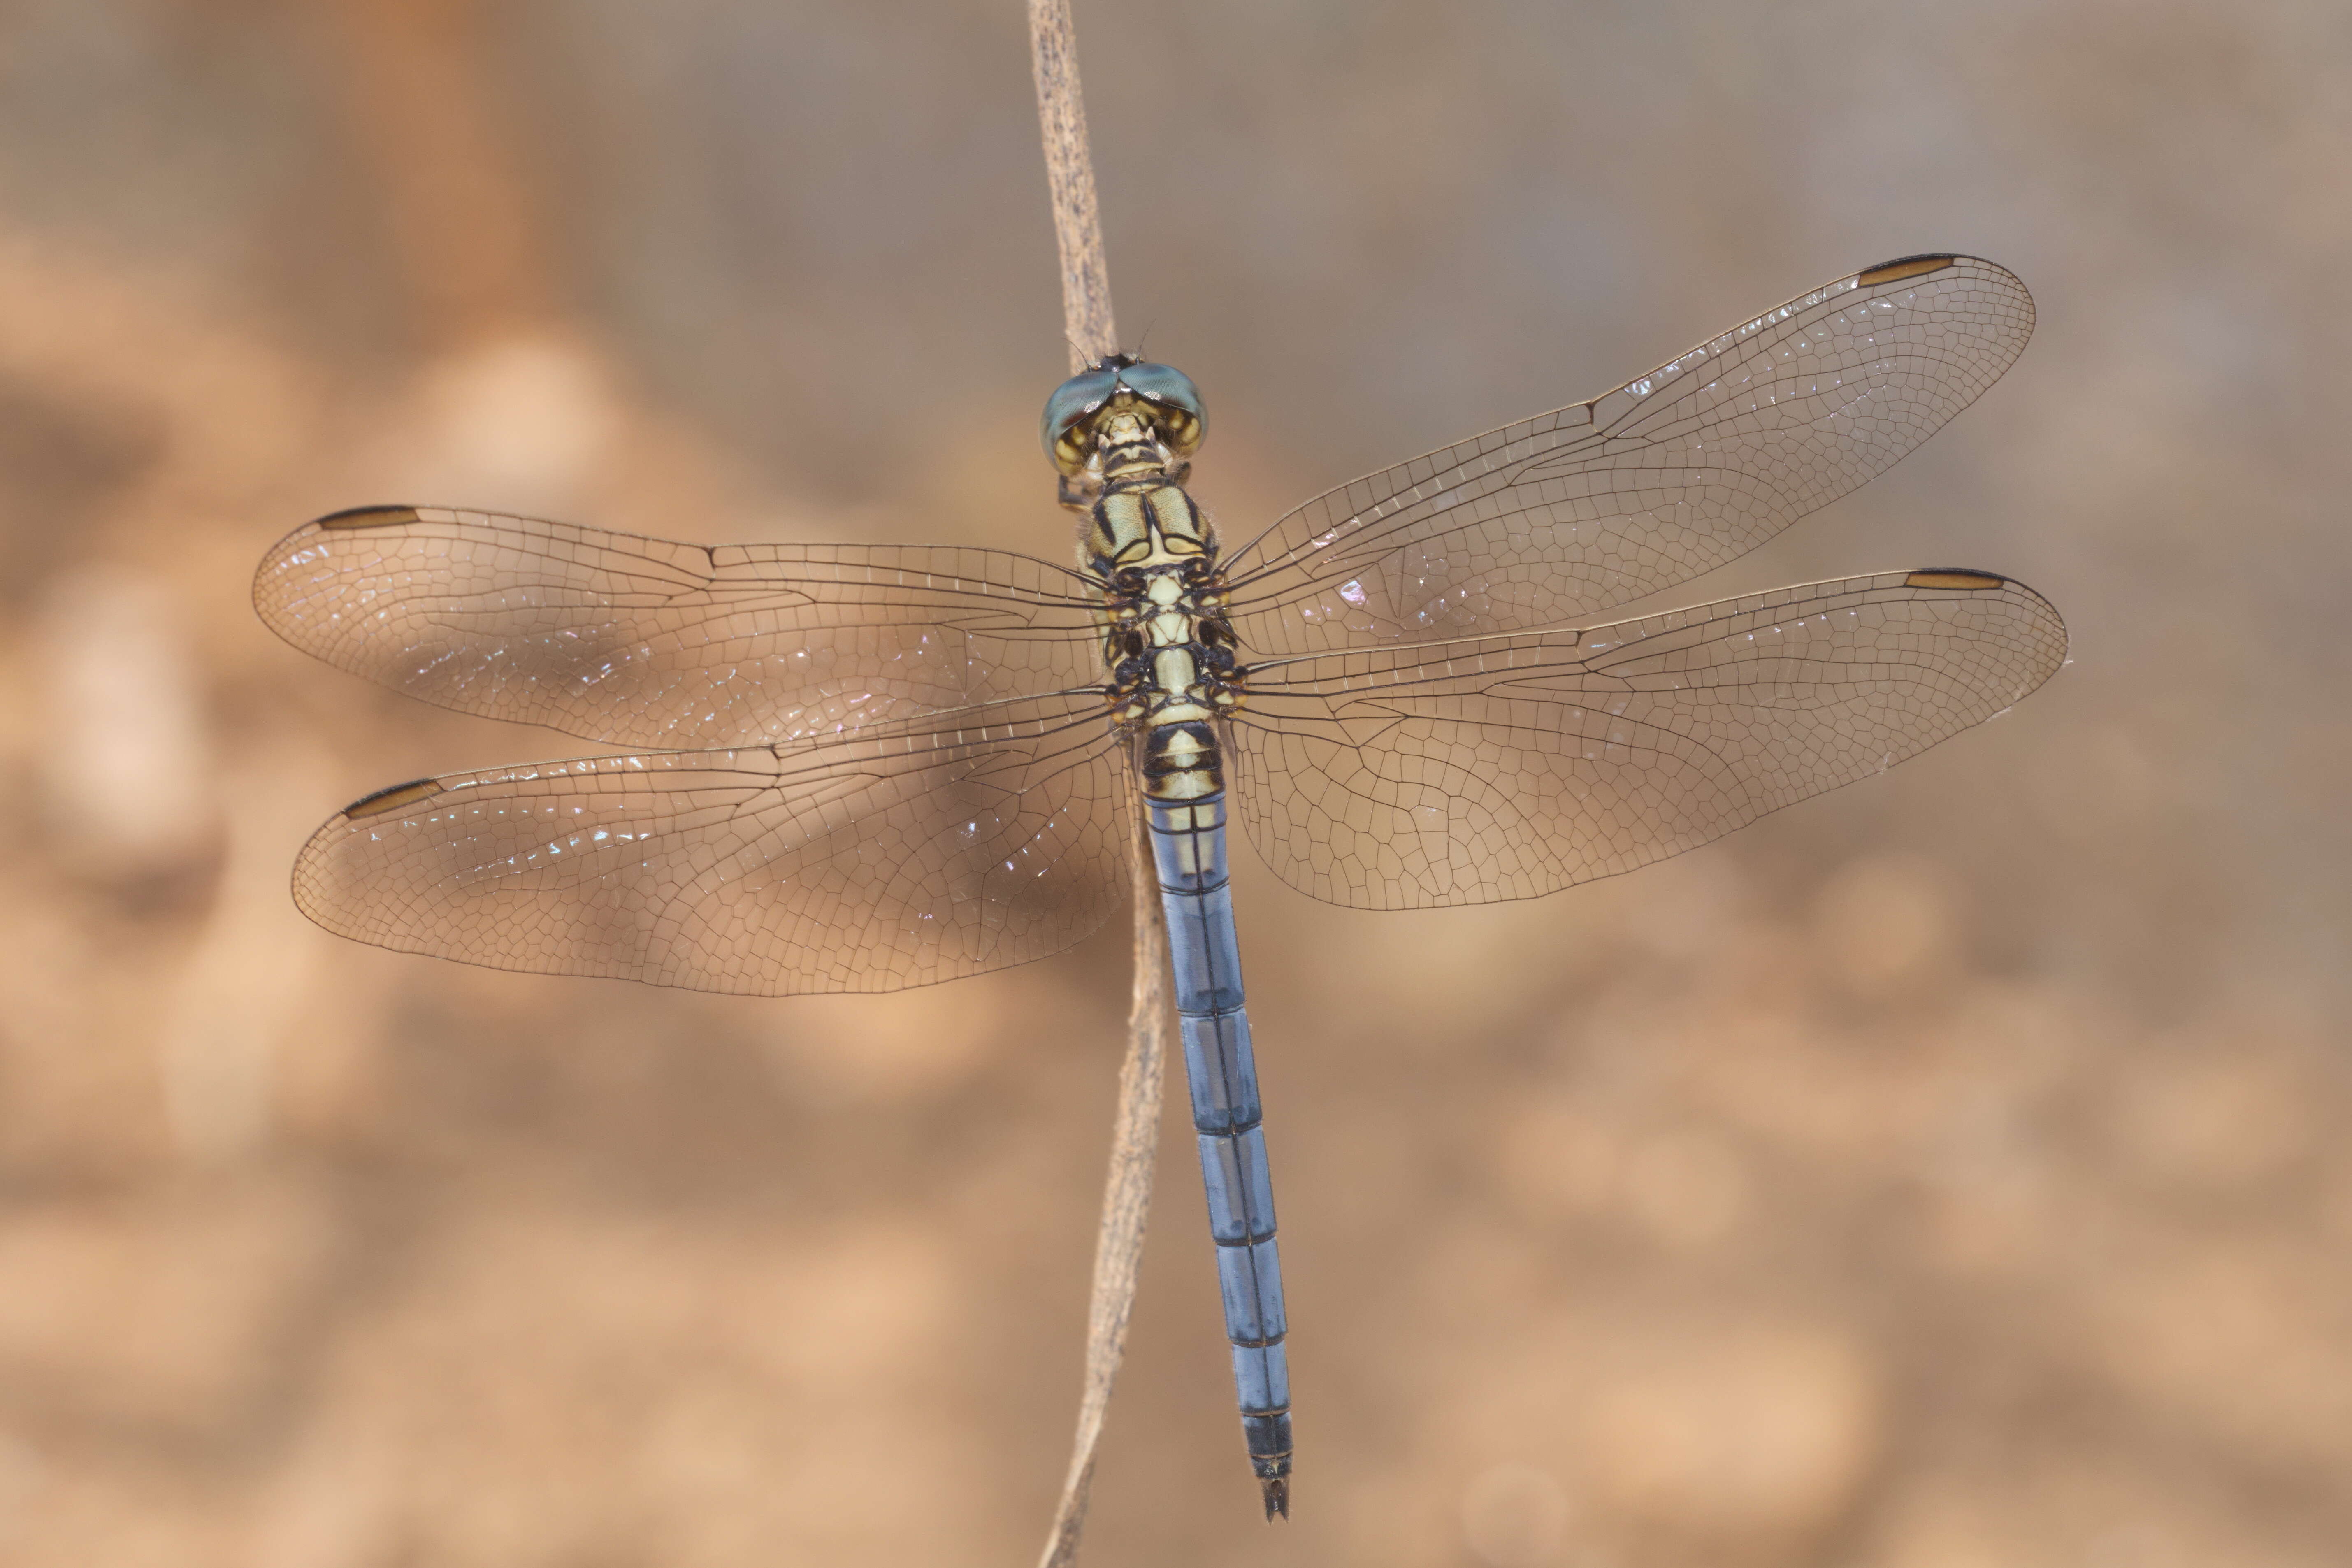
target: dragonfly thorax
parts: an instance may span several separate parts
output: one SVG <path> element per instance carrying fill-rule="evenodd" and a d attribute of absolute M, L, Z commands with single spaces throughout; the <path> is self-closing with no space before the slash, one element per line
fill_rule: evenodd
<path fill-rule="evenodd" d="M 1155 799 L 1195 799 L 1223 790 L 1218 721 L 1242 705 L 1244 671 L 1237 661 L 1213 529 L 1183 488 L 1155 469 L 1113 479 L 1090 507 L 1082 549 L 1087 572 L 1100 586 L 1105 601 L 1107 694 L 1115 724 L 1137 741 L 1145 788 Z"/>

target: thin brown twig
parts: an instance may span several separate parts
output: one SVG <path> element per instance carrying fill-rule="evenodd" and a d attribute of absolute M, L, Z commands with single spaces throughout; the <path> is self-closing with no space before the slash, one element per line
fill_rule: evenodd
<path fill-rule="evenodd" d="M 1153 862 L 1139 813 L 1131 848 L 1133 922 L 1133 993 L 1093 1272 L 1084 1384 L 1068 1472 L 1041 1561 L 1041 1568 L 1068 1568 L 1076 1562 L 1101 1432 L 1126 1341 L 1155 1173 L 1156 1144 L 1171 1016 L 1167 940 Z M 1074 371 L 1109 354 L 1117 344 L 1068 0 L 1028 0 L 1040 120 L 1061 264 L 1066 327 Z"/>
<path fill-rule="evenodd" d="M 1040 1568 L 1066 1568 L 1076 1562 L 1099 1440 L 1117 1372 L 1123 1357 L 1153 1184 L 1170 1002 L 1166 934 L 1150 850 L 1141 838 L 1139 815 L 1138 839 L 1131 851 L 1134 888 L 1133 994 L 1094 1266 L 1084 1387 L 1069 1468 Z"/>
<path fill-rule="evenodd" d="M 1060 259 L 1066 326 L 1074 372 L 1116 351 L 1118 347 L 1068 0 L 1029 0 L 1028 8 L 1040 121 Z"/>

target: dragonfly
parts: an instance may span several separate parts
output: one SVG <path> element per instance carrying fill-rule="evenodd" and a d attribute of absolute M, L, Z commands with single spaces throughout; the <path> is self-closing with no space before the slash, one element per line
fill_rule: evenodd
<path fill-rule="evenodd" d="M 371 794 L 328 818 L 299 854 L 292 886 L 299 909 L 329 931 L 387 948 L 497 967 L 757 994 L 897 991 L 1048 958 L 1086 938 L 1126 902 L 1130 855 L 1150 854 L 1160 894 L 1244 1446 L 1269 1519 L 1289 1513 L 1294 1440 L 1277 1231 L 1229 871 L 1233 824 L 1278 878 L 1311 898 L 1361 910 L 1414 910 L 1539 897 L 1681 853 L 1800 800 L 1871 776 L 2011 707 L 2066 661 L 2067 632 L 2051 603 L 2011 576 L 1975 568 L 1897 569 L 1611 620 L 1609 614 L 1727 563 L 1892 466 L 1979 395 L 2023 351 L 2035 317 L 2024 286 L 1992 262 L 1941 253 L 1891 260 L 1806 292 L 1601 395 L 1475 437 L 1327 491 L 1231 545 L 1186 488 L 1207 426 L 1200 391 L 1176 368 L 1118 353 L 1093 363 L 1051 394 L 1041 429 L 1061 502 L 1079 514 L 1074 564 L 966 546 L 675 543 L 553 521 L 425 506 L 368 506 L 317 519 L 278 543 L 256 575 L 258 613 L 286 640 L 339 668 L 448 709 L 551 727 L 623 752 L 420 779 Z"/>

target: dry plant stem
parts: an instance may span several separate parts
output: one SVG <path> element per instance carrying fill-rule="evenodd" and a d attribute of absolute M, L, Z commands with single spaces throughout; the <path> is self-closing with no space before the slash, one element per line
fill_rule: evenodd
<path fill-rule="evenodd" d="M 1134 921 L 1134 989 L 1093 1274 L 1084 1387 L 1069 1469 L 1042 1562 L 1042 1568 L 1064 1568 L 1076 1562 L 1097 1446 L 1129 1327 L 1153 1183 L 1171 990 L 1167 969 L 1167 939 L 1153 864 L 1139 813 L 1137 842 L 1132 847 Z"/>
<path fill-rule="evenodd" d="M 1060 258 L 1066 326 L 1074 372 L 1116 351 L 1118 347 L 1068 0 L 1029 0 L 1028 8 L 1043 142 Z"/>
<path fill-rule="evenodd" d="M 1087 1512 L 1097 1445 L 1125 1346 L 1152 1188 L 1172 993 L 1164 919 L 1144 821 L 1137 812 L 1132 848 L 1133 993 L 1092 1281 L 1085 1378 L 1070 1465 L 1041 1563 L 1042 1568 L 1066 1568 L 1076 1562 Z M 1074 371 L 1115 352 L 1117 344 L 1068 0 L 1029 0 L 1034 78 L 1061 267 L 1066 335 Z"/>

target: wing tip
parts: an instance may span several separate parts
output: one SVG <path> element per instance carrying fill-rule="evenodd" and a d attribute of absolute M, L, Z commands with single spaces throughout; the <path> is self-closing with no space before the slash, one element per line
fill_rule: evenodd
<path fill-rule="evenodd" d="M 2019 693 L 2019 698 L 2037 689 L 2068 662 L 2073 637 L 2061 611 L 2047 596 L 2021 580 L 1976 568 L 1921 568 L 1905 574 L 1905 586 L 1952 593 L 2009 593 L 2013 604 L 2021 600 L 2027 613 L 2042 620 L 2056 638 L 2055 651 L 2047 669 Z"/>

